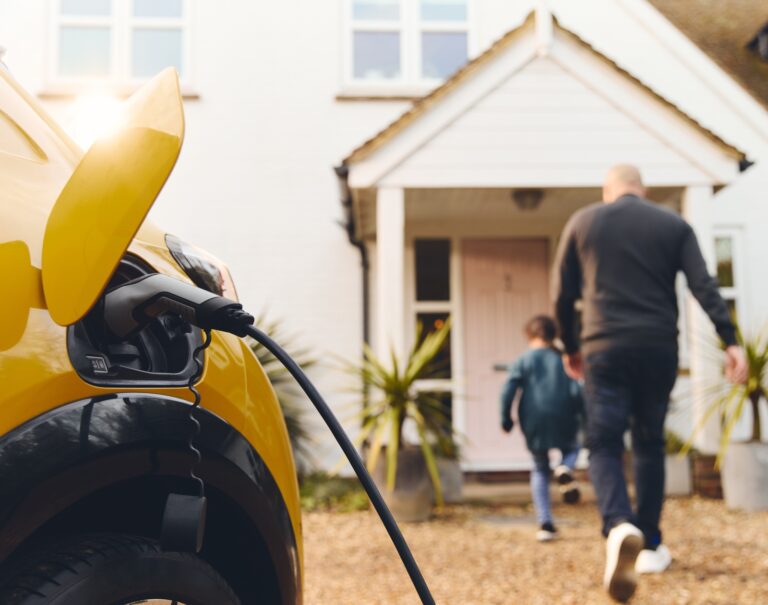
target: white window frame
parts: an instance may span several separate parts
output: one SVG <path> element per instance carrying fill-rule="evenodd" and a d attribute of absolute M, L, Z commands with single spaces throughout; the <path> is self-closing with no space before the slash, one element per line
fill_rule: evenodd
<path fill-rule="evenodd" d="M 400 0 L 400 17 L 397 22 L 371 21 L 356 20 L 353 16 L 353 0 L 344 0 L 342 60 L 342 87 L 344 91 L 354 95 L 365 96 L 420 96 L 442 83 L 441 79 L 421 78 L 421 64 L 422 60 L 421 37 L 422 32 L 465 32 L 467 36 L 467 62 L 475 55 L 474 0 L 467 0 L 467 18 L 464 22 L 448 21 L 423 21 L 420 16 L 420 0 Z M 400 35 L 401 73 L 399 78 L 377 80 L 354 79 L 354 35 L 355 31 L 398 32 Z"/>
<path fill-rule="evenodd" d="M 457 402 L 456 383 L 458 355 L 458 338 L 459 330 L 457 319 L 457 298 L 459 283 L 458 267 L 456 251 L 457 238 L 446 235 L 421 235 L 411 234 L 406 241 L 406 278 L 407 288 L 406 295 L 408 301 L 406 327 L 408 331 L 406 343 L 411 348 L 416 332 L 418 313 L 447 313 L 452 321 L 450 337 L 451 341 L 451 366 L 452 372 L 450 378 L 427 379 L 415 381 L 414 388 L 419 392 L 451 393 L 452 403 L 453 429 L 463 431 L 463 419 L 457 416 Z M 415 242 L 424 239 L 442 239 L 450 242 L 449 266 L 449 299 L 445 301 L 417 301 L 416 296 L 416 265 Z"/>
<path fill-rule="evenodd" d="M 715 277 L 717 271 L 716 238 L 730 238 L 732 243 L 732 263 L 734 287 L 720 287 L 719 292 L 724 299 L 734 301 L 738 320 L 742 328 L 749 325 L 746 301 L 746 280 L 744 272 L 743 253 L 743 231 L 737 227 L 715 227 L 712 231 L 712 245 L 715 252 L 713 256 Z"/>
<path fill-rule="evenodd" d="M 51 34 L 49 38 L 47 79 L 49 92 L 68 94 L 77 94 L 85 88 L 90 89 L 97 88 L 129 94 L 149 78 L 136 78 L 132 74 L 132 36 L 134 29 L 180 29 L 182 33 L 182 63 L 185 71 L 181 76 L 182 89 L 187 91 L 193 88 L 194 65 L 192 48 L 194 15 L 197 0 L 181 0 L 183 4 L 183 14 L 182 18 L 170 17 L 133 17 L 132 0 L 112 0 L 113 14 L 106 17 L 67 15 L 61 14 L 61 0 L 53 0 L 50 4 L 49 26 Z M 102 27 L 109 27 L 111 35 L 111 61 L 109 73 L 106 77 L 70 77 L 59 74 L 58 70 L 60 31 L 61 26 Z"/>

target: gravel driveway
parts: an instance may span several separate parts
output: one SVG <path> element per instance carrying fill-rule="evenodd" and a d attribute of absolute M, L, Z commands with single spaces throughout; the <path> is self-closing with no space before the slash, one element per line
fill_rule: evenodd
<path fill-rule="evenodd" d="M 560 521 L 562 540 L 544 545 L 534 542 L 535 527 L 529 508 L 522 506 L 464 506 L 451 508 L 429 523 L 406 526 L 404 530 L 439 605 L 554 604 L 585 605 L 611 603 L 600 586 L 604 547 L 598 532 L 598 520 L 593 503 L 572 507 L 558 506 L 554 513 Z M 665 539 L 676 560 L 663 576 L 645 576 L 632 603 L 638 605 L 768 605 L 768 514 L 745 514 L 726 511 L 721 501 L 694 499 L 668 500 L 665 511 Z M 382 526 L 372 513 L 331 513 L 318 512 L 304 514 L 306 605 L 419 605 Z"/>

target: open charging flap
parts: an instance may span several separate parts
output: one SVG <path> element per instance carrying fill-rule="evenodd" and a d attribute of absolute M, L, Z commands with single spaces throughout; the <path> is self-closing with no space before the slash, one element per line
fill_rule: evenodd
<path fill-rule="evenodd" d="M 48 217 L 42 248 L 42 280 L 45 299 L 50 315 L 57 324 L 65 326 L 79 321 L 97 301 L 137 232 L 176 163 L 182 145 L 184 133 L 184 116 L 177 71 L 169 67 L 147 83 L 124 103 L 119 123 L 114 129 L 97 140 L 84 155 L 62 190 Z"/>

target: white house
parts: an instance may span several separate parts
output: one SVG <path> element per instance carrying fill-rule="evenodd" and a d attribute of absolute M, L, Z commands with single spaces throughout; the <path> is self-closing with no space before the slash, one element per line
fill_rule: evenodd
<path fill-rule="evenodd" d="M 522 469 L 528 462 L 519 437 L 508 439 L 498 428 L 497 398 L 503 375 L 493 367 L 510 361 L 524 347 L 520 327 L 529 316 L 550 309 L 548 287 L 554 248 L 564 223 L 575 210 L 598 199 L 605 169 L 618 161 L 639 164 L 655 201 L 672 207 L 692 223 L 724 293 L 748 331 L 768 321 L 768 281 L 762 276 L 768 243 L 768 29 L 768 7 L 756 0 L 741 0 L 737 9 L 700 0 L 289 0 L 276 3 L 231 0 L 0 0 L 0 39 L 9 69 L 75 136 L 87 141 L 96 122 L 144 79 L 170 63 L 180 69 L 186 99 L 187 137 L 179 164 L 155 208 L 152 218 L 170 231 L 209 249 L 230 264 L 244 304 L 283 320 L 319 356 L 358 358 L 364 337 L 379 350 L 405 351 L 415 336 L 417 320 L 429 326 L 453 316 L 449 378 L 421 386 L 444 393 L 456 428 L 467 436 L 463 466 L 471 471 Z M 682 295 L 680 391 L 699 391 L 720 372 L 709 353 L 715 339 L 700 310 Z M 342 403 L 349 379 L 330 367 L 315 372 L 322 389 Z M 689 433 L 699 409 L 684 409 L 670 419 L 678 430 Z M 714 424 L 697 439 L 704 450 L 715 448 L 717 428 Z"/>

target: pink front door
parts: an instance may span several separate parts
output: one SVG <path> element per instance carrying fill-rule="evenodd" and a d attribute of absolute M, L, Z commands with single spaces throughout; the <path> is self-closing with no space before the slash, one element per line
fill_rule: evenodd
<path fill-rule="evenodd" d="M 548 242 L 543 239 L 463 240 L 462 257 L 465 358 L 467 389 L 465 409 L 466 444 L 464 458 L 469 468 L 480 470 L 498 470 L 518 468 L 530 461 L 517 423 L 511 436 L 501 431 L 499 395 L 507 374 L 494 370 L 494 364 L 508 364 L 527 349 L 522 326 L 535 314 L 550 313 L 550 303 L 548 295 Z"/>

